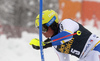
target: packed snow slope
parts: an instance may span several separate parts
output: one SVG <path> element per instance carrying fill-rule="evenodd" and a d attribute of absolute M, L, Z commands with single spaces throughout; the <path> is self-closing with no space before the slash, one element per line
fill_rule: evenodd
<path fill-rule="evenodd" d="M 0 61 L 41 61 L 40 52 L 39 50 L 36 50 L 32 48 L 33 47 L 29 45 L 29 42 L 34 38 L 39 38 L 38 34 L 32 33 L 28 33 L 24 31 L 22 34 L 22 38 L 11 38 L 7 39 L 6 36 L 7 35 L 1 35 L 0 38 Z M 45 61 L 59 61 L 59 59 L 55 52 L 54 51 L 52 47 L 51 48 L 45 49 L 44 50 L 44 55 Z M 87 26 L 85 26 L 86 28 L 95 34 L 98 34 L 96 35 L 100 36 L 100 30 L 96 28 L 91 25 Z M 72 61 L 76 61 L 79 59 L 73 56 L 70 56 L 70 60 Z M 45 39 L 44 35 L 43 38 L 44 39 Z"/>

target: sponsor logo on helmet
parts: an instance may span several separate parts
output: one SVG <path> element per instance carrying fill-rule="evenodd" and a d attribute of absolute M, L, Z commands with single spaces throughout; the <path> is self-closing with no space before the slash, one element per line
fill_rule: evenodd
<path fill-rule="evenodd" d="M 50 17 L 56 13 L 53 12 L 48 15 Z"/>
<path fill-rule="evenodd" d="M 56 19 L 55 15 L 46 25 L 49 27 Z"/>

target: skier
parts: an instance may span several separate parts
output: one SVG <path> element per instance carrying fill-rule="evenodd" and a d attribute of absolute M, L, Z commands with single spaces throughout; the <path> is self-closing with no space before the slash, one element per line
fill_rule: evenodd
<path fill-rule="evenodd" d="M 79 58 L 79 60 L 77 61 L 100 61 L 100 38 L 94 34 L 92 33 L 80 24 L 79 23 L 74 21 L 71 19 L 65 19 L 61 22 L 59 24 L 58 15 L 54 10 L 45 10 L 44 12 L 43 10 L 42 19 L 42 31 L 43 35 L 47 38 L 44 42 L 43 40 L 43 47 L 44 49 L 50 47 L 52 47 L 53 46 L 55 51 L 59 57 L 60 60 L 58 61 L 70 61 L 69 56 L 69 54 L 73 55 Z M 39 43 L 39 39 L 35 38 L 36 39 L 32 39 L 30 43 L 30 46 L 31 44 L 33 48 L 39 50 L 40 48 Z M 35 23 L 36 27 L 39 28 L 39 14 L 36 18 Z M 66 56 L 66 60 L 65 58 Z"/>

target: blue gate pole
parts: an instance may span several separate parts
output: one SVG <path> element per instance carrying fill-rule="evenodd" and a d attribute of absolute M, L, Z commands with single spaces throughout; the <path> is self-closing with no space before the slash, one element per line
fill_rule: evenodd
<path fill-rule="evenodd" d="M 41 57 L 41 61 L 44 61 L 44 56 L 42 43 L 42 6 L 43 8 L 42 3 L 43 5 L 42 0 L 40 0 L 40 12 L 39 25 L 39 35 L 40 45 L 40 49 Z"/>

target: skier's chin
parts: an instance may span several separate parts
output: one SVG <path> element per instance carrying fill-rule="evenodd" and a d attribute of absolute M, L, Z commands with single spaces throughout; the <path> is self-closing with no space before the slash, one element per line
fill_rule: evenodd
<path fill-rule="evenodd" d="M 50 37 L 52 37 L 48 35 L 44 37 L 48 38 Z"/>
<path fill-rule="evenodd" d="M 47 38 L 49 38 L 49 36 L 44 36 Z"/>

